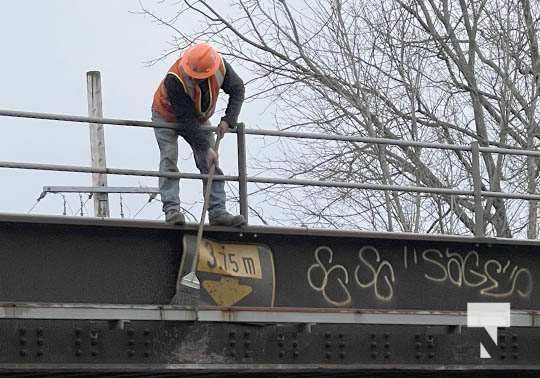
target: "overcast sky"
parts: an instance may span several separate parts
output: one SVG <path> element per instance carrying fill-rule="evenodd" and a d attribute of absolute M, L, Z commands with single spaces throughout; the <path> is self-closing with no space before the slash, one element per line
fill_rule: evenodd
<path fill-rule="evenodd" d="M 175 58 L 170 58 L 149 68 L 144 62 L 161 54 L 170 39 L 170 31 L 156 25 L 147 18 L 133 13 L 140 9 L 138 1 L 128 0 L 3 0 L 0 16 L 0 33 L 2 41 L 2 59 L 0 63 L 0 108 L 6 109 L 79 115 L 87 115 L 86 72 L 90 70 L 102 71 L 104 117 L 149 120 L 152 96 L 161 79 Z M 0 117 L 3 136 L 0 140 L 0 160 L 5 161 L 50 163 L 90 166 L 89 130 L 82 124 Z M 25 213 L 31 210 L 44 185 L 91 186 L 91 176 L 86 174 L 0 169 L 1 194 L 0 199 L 0 212 Z M 108 167 L 157 170 L 159 155 L 152 129 L 107 126 L 105 131 L 107 160 Z M 221 146 L 221 165 L 226 174 L 236 174 L 235 136 L 231 133 Z M 39 214 L 62 214 L 64 201 L 61 196 L 52 194 L 43 199 L 31 212 Z M 157 186 L 157 178 L 109 176 L 108 181 L 109 186 Z M 244 108 L 241 118 L 251 127 L 261 127 L 261 113 L 264 107 L 252 104 Z M 126 217 L 133 217 L 148 199 L 141 195 L 124 195 Z M 200 183 L 183 181 L 182 198 L 186 206 L 200 198 Z M 187 144 L 180 143 L 180 167 L 185 171 L 196 171 Z M 156 219 L 161 215 L 161 204 L 156 201 L 144 208 L 137 218 Z M 79 214 L 79 195 L 67 195 L 68 215 Z M 110 200 L 113 216 L 119 217 L 119 195 L 113 195 Z M 191 20 L 185 20 L 185 29 L 196 27 Z M 85 211 L 93 212 L 92 202 L 88 201 Z M 155 0 L 145 0 L 145 5 L 152 6 Z M 219 119 L 220 114 L 215 114 L 214 120 Z"/>

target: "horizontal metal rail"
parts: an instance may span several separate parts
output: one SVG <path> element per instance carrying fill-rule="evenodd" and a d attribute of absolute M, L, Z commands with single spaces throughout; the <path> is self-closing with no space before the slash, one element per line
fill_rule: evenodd
<path fill-rule="evenodd" d="M 26 118 L 48 120 L 64 121 L 80 123 L 92 123 L 122 126 L 157 128 L 166 128 L 175 129 L 179 127 L 174 124 L 166 122 L 156 122 L 133 120 L 107 118 L 103 118 L 83 116 L 77 116 L 61 114 L 46 113 L 5 110 L 0 110 L 0 116 L 4 116 L 20 118 Z"/>
<path fill-rule="evenodd" d="M 366 184 L 336 181 L 325 181 L 301 179 L 289 179 L 266 177 L 247 177 L 247 182 L 265 184 L 274 184 L 304 186 L 329 187 L 403 192 L 424 193 L 440 194 L 452 196 L 473 196 L 474 192 L 470 190 L 458 190 L 442 188 L 390 185 L 370 184 Z M 183 173 L 171 173 L 156 171 L 112 168 L 96 168 L 81 166 L 48 164 L 38 163 L 25 163 L 4 161 L 0 161 L 0 168 L 41 170 L 86 173 L 101 173 L 118 175 L 137 176 L 162 177 L 192 179 L 205 179 L 209 176 L 205 174 Z M 481 191 L 483 197 L 505 198 L 529 200 L 540 200 L 540 194 L 530 194 L 512 193 Z M 222 176 L 215 176 L 213 180 L 224 181 L 239 181 L 238 176 L 232 176 L 224 175 Z"/>
<path fill-rule="evenodd" d="M 286 185 L 343 188 L 388 191 L 406 193 L 427 193 L 451 196 L 462 196 L 473 197 L 475 220 L 473 234 L 478 237 L 483 237 L 485 233 L 484 201 L 485 197 L 494 198 L 533 200 L 540 200 L 540 194 L 532 193 L 511 193 L 487 191 L 482 191 L 482 182 L 480 161 L 481 153 L 493 153 L 540 157 L 540 151 L 516 149 L 506 145 L 502 147 L 495 147 L 479 146 L 479 141 L 472 141 L 470 145 L 447 144 L 394 139 L 320 133 L 294 132 L 289 131 L 244 129 L 243 124 L 231 132 L 237 133 L 238 154 L 238 168 L 239 176 L 218 176 L 215 180 L 239 181 L 240 213 L 249 221 L 247 183 L 273 184 Z M 267 177 L 247 177 L 245 138 L 245 134 L 253 135 L 309 139 L 329 141 L 356 142 L 369 144 L 390 145 L 460 151 L 466 151 L 471 153 L 472 166 L 471 171 L 473 186 L 472 190 L 459 190 L 447 188 L 372 184 L 336 181 L 328 181 Z M 190 173 L 162 172 L 129 169 L 99 168 L 59 165 L 9 162 L 0 162 L 0 167 L 6 168 L 29 169 L 122 175 L 199 179 L 206 179 L 207 175 Z M 131 120 L 67 115 L 6 110 L 0 110 L 0 116 L 18 117 L 72 122 L 155 128 L 163 128 L 174 129 L 181 131 L 182 126 L 174 123 L 162 122 L 154 122 Z M 203 127 L 204 130 L 216 130 L 212 127 Z"/>
<path fill-rule="evenodd" d="M 416 310 L 352 310 L 289 308 L 251 308 L 245 307 L 223 308 L 211 306 L 201 306 L 197 311 L 190 307 L 166 305 L 112 305 L 90 304 L 52 304 L 30 303 L 7 303 L 0 305 L 0 319 L 26 319 L 103 320 L 188 321 L 219 322 L 278 323 L 301 323 L 364 324 L 434 325 L 463 326 L 467 325 L 467 313 L 462 311 L 448 312 L 440 312 Z M 511 314 L 511 327 L 540 327 L 540 313 L 533 311 L 519 311 L 513 310 Z"/>
<path fill-rule="evenodd" d="M 143 194 L 160 194 L 159 188 L 155 187 L 112 187 L 108 186 L 104 187 L 97 187 L 75 186 L 44 186 L 42 191 L 45 193 L 120 193 L 122 194 L 127 193 L 134 194 L 138 193 Z"/>
<path fill-rule="evenodd" d="M 326 140 L 353 142 L 358 142 L 372 144 L 392 145 L 438 149 L 464 151 L 471 151 L 470 145 L 447 144 L 393 139 L 342 135 L 318 133 L 297 132 L 274 130 L 245 129 L 245 134 L 252 135 L 297 138 L 303 139 Z M 31 112 L 7 110 L 0 110 L 0 116 L 74 122 L 81 123 L 93 123 L 123 126 L 178 129 L 177 125 L 173 123 L 163 122 L 156 122 L 108 118 L 101 118 L 60 114 Z M 520 149 L 493 147 L 480 147 L 480 152 L 491 153 L 535 156 L 540 157 L 540 151 L 524 150 Z M 215 130 L 215 127 L 202 127 L 206 130 Z"/>
<path fill-rule="evenodd" d="M 155 171 L 128 169 L 104 168 L 97 168 L 82 166 L 50 164 L 36 163 L 26 163 L 18 162 L 0 161 L 0 168 L 24 169 L 33 170 L 59 171 L 66 172 L 91 173 L 99 173 L 119 175 L 136 176 L 164 177 L 173 178 L 198 179 L 207 179 L 208 175 L 204 174 L 186 173 L 163 172 Z M 238 176 L 223 175 L 214 177 L 214 180 L 238 181 Z"/>

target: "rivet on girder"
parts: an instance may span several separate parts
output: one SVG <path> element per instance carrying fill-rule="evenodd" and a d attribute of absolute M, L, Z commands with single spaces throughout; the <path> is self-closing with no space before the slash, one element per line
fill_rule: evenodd
<path fill-rule="evenodd" d="M 512 355 L 514 359 L 518 359 L 519 356 L 518 353 L 513 353 Z"/>
<path fill-rule="evenodd" d="M 23 350 L 20 350 L 20 354 L 21 356 L 25 356 L 27 355 L 27 351 L 25 349 L 21 349 Z"/>
<path fill-rule="evenodd" d="M 292 347 L 295 348 L 299 347 L 298 346 L 298 342 L 296 341 L 295 341 L 292 343 Z"/>
<path fill-rule="evenodd" d="M 81 328 L 75 328 L 75 329 L 74 331 L 76 336 L 80 336 L 81 332 Z"/>
<path fill-rule="evenodd" d="M 388 359 L 389 358 L 391 357 L 391 353 L 389 352 L 385 352 L 384 354 L 384 358 Z"/>
<path fill-rule="evenodd" d="M 19 334 L 22 335 L 26 334 L 26 329 L 24 328 L 20 328 L 19 330 Z"/>
<path fill-rule="evenodd" d="M 340 358 L 343 359 L 345 358 L 345 353 L 344 352 L 340 352 L 339 355 Z"/>
<path fill-rule="evenodd" d="M 339 333 L 338 335 L 339 339 L 343 339 L 344 338 L 344 334 L 343 333 Z"/>
<path fill-rule="evenodd" d="M 244 342 L 244 346 L 247 348 L 249 348 L 250 344 L 250 342 L 251 341 L 247 340 Z"/>
<path fill-rule="evenodd" d="M 415 355 L 416 360 L 417 359 L 420 359 L 422 356 L 423 355 L 419 352 L 418 351 Z"/>
<path fill-rule="evenodd" d="M 134 334 L 134 330 L 130 328 L 129 328 L 127 332 L 127 333 L 129 336 L 133 336 Z"/>
<path fill-rule="evenodd" d="M 75 353 L 77 357 L 78 356 L 81 356 L 82 354 L 82 350 L 81 349 L 77 349 Z"/>
<path fill-rule="evenodd" d="M 282 334 L 278 334 L 277 339 L 278 340 L 284 340 L 284 335 Z"/>
<path fill-rule="evenodd" d="M 128 345 L 131 346 L 135 345 L 135 340 L 133 339 L 129 339 L 128 341 Z"/>
<path fill-rule="evenodd" d="M 328 349 L 330 349 L 332 345 L 330 342 L 326 342 L 325 344 L 325 348 Z"/>
<path fill-rule="evenodd" d="M 94 346 L 98 345 L 98 341 L 94 339 L 95 340 L 91 340 L 91 345 Z"/>
<path fill-rule="evenodd" d="M 416 340 L 420 340 L 420 335 L 419 334 L 415 334 L 414 339 Z"/>
<path fill-rule="evenodd" d="M 294 350 L 293 353 L 293 357 L 296 358 L 299 356 L 299 352 L 296 350 Z"/>
<path fill-rule="evenodd" d="M 75 345 L 78 346 L 82 345 L 81 344 L 81 339 L 79 338 L 78 337 L 75 341 Z"/>
<path fill-rule="evenodd" d="M 39 358 L 40 357 L 43 356 L 43 352 L 41 349 L 37 351 L 36 354 Z"/>
<path fill-rule="evenodd" d="M 434 358 L 435 354 L 432 352 L 431 351 L 428 355 L 428 356 L 430 359 Z"/>
<path fill-rule="evenodd" d="M 518 344 L 516 343 L 515 343 L 512 345 L 512 349 L 515 350 L 519 349 L 518 348 Z"/>
<path fill-rule="evenodd" d="M 501 360 L 506 358 L 506 354 L 505 353 L 501 353 L 500 356 L 500 358 Z"/>
<path fill-rule="evenodd" d="M 280 350 L 278 354 L 280 358 L 283 358 L 285 354 L 284 351 Z"/>
<path fill-rule="evenodd" d="M 144 343 L 145 347 L 149 347 L 150 345 L 150 341 L 149 340 L 145 340 Z"/>
<path fill-rule="evenodd" d="M 38 337 L 37 340 L 37 344 L 38 346 L 42 346 L 44 343 L 44 339 L 42 337 Z"/>
<path fill-rule="evenodd" d="M 37 328 L 36 330 L 36 334 L 39 336 L 43 334 L 43 329 L 41 328 Z"/>
<path fill-rule="evenodd" d="M 230 331 L 232 332 L 229 332 L 229 338 L 233 339 L 234 338 L 236 337 L 236 333 L 234 331 Z"/>
<path fill-rule="evenodd" d="M 325 333 L 325 338 L 329 339 L 331 336 L 332 335 L 328 332 Z"/>
<path fill-rule="evenodd" d="M 377 347 L 377 343 L 376 342 L 372 342 L 371 344 L 371 348 L 374 349 Z"/>
<path fill-rule="evenodd" d="M 148 330 L 146 327 L 143 331 L 143 335 L 145 336 L 149 336 L 150 334 L 149 328 Z"/>
<path fill-rule="evenodd" d="M 416 342 L 415 345 L 415 349 L 419 350 L 421 347 L 421 343 L 420 342 Z"/>
<path fill-rule="evenodd" d="M 20 341 L 20 345 L 26 345 L 27 341 L 27 340 L 25 337 L 21 337 L 19 341 Z"/>
<path fill-rule="evenodd" d="M 151 354 L 147 351 L 145 351 L 143 355 L 144 355 L 144 357 L 148 358 L 150 355 Z"/>
<path fill-rule="evenodd" d="M 390 345 L 387 341 L 384 345 L 384 348 L 388 349 L 390 346 Z"/>
<path fill-rule="evenodd" d="M 249 358 L 251 356 L 251 352 L 247 350 L 246 350 L 244 354 L 245 359 L 246 358 Z"/>
<path fill-rule="evenodd" d="M 341 347 L 341 349 L 345 348 L 345 343 L 344 342 L 340 342 L 338 345 L 340 349 Z"/>
<path fill-rule="evenodd" d="M 250 337 L 250 332 L 246 331 L 245 333 L 244 331 L 244 338 L 246 338 L 246 339 Z"/>
<path fill-rule="evenodd" d="M 283 347 L 284 346 L 284 342 L 283 341 L 279 341 L 278 344 L 279 347 Z"/>
<path fill-rule="evenodd" d="M 371 355 L 371 357 L 375 359 L 377 356 L 377 352 L 372 352 Z"/>
<path fill-rule="evenodd" d="M 370 336 L 372 340 L 376 339 L 376 334 L 373 334 L 373 332 Z"/>
<path fill-rule="evenodd" d="M 95 357 L 99 354 L 98 353 L 96 350 L 92 350 L 91 353 L 92 356 Z"/>
<path fill-rule="evenodd" d="M 128 355 L 129 357 L 133 357 L 135 355 L 135 351 L 133 350 L 128 350 Z"/>
<path fill-rule="evenodd" d="M 326 356 L 327 359 L 330 359 L 332 355 L 331 354 L 330 352 L 326 352 L 325 356 Z"/>
<path fill-rule="evenodd" d="M 384 338 L 387 339 L 391 336 L 390 335 L 389 333 L 384 333 Z"/>

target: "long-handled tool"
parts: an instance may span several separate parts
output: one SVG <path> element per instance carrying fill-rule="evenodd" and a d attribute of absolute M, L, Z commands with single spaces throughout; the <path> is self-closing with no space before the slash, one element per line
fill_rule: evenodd
<path fill-rule="evenodd" d="M 209 203 L 209 199 L 216 166 L 215 160 L 209 169 L 205 192 L 204 195 L 204 202 L 197 235 L 195 254 L 192 261 L 191 271 L 180 279 L 182 272 L 179 272 L 176 285 L 176 293 L 170 304 L 187 305 L 197 306 L 200 298 L 200 283 L 197 277 L 196 272 L 200 247 L 201 245 L 205 219 Z M 214 146 L 214 150 L 217 155 L 222 136 L 218 136 Z"/>

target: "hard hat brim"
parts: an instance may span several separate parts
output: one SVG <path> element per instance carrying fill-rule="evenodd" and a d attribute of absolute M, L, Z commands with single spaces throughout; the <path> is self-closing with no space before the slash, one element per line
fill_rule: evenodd
<path fill-rule="evenodd" d="M 216 59 L 212 66 L 209 70 L 202 72 L 198 72 L 194 70 L 188 65 L 186 61 L 181 61 L 181 64 L 182 68 L 187 75 L 193 78 L 198 79 L 206 79 L 210 77 L 215 74 L 215 73 L 218 69 L 220 64 L 220 59 Z"/>

